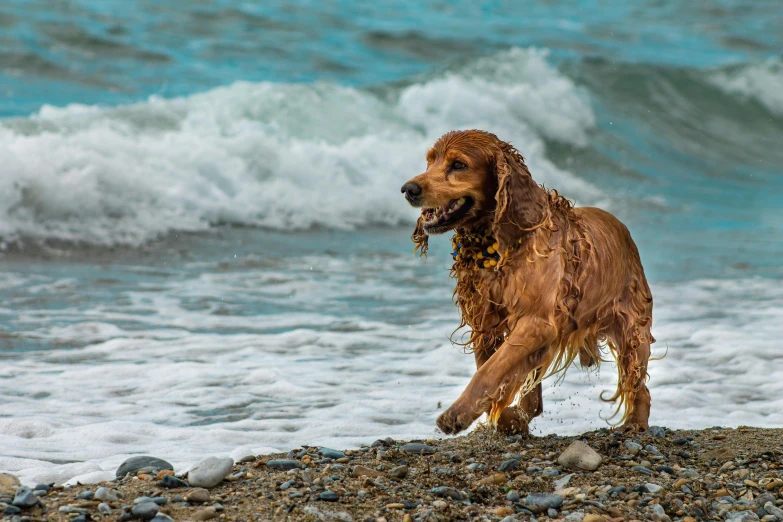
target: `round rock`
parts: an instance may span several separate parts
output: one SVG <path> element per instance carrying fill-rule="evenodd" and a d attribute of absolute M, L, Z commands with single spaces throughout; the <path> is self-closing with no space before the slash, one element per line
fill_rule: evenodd
<path fill-rule="evenodd" d="M 209 502 L 210 498 L 210 494 L 208 490 L 201 488 L 197 488 L 187 492 L 188 501 L 192 503 L 202 503 Z"/>
<path fill-rule="evenodd" d="M 215 486 L 223 480 L 230 472 L 234 463 L 232 458 L 224 458 L 210 457 L 203 460 L 188 472 L 188 481 L 191 486 L 206 488 L 210 488 Z"/>
<path fill-rule="evenodd" d="M 29 487 L 24 486 L 17 488 L 15 495 L 12 502 L 12 505 L 22 509 L 36 506 L 39 503 L 38 498 Z"/>
<path fill-rule="evenodd" d="M 538 493 L 531 493 L 525 497 L 525 504 L 532 507 L 538 506 L 536 507 L 545 508 L 542 510 L 551 509 L 549 508 L 556 509 L 562 506 L 564 499 L 564 497 L 560 495 L 553 495 Z"/>
<path fill-rule="evenodd" d="M 445 498 L 450 498 L 457 501 L 461 501 L 464 498 L 461 492 L 454 488 L 446 486 L 441 486 L 432 489 L 431 492 L 437 496 Z"/>
<path fill-rule="evenodd" d="M 95 491 L 94 498 L 97 500 L 108 502 L 114 502 L 119 500 L 118 496 L 115 491 L 105 487 L 100 487 Z"/>
<path fill-rule="evenodd" d="M 162 479 L 158 483 L 160 486 L 168 488 L 183 488 L 188 486 L 187 482 L 171 475 L 164 475 Z"/>
<path fill-rule="evenodd" d="M 345 458 L 347 456 L 343 452 L 329 448 L 322 448 L 318 451 L 323 457 L 335 459 Z"/>
<path fill-rule="evenodd" d="M 602 461 L 602 456 L 582 441 L 577 440 L 572 443 L 560 456 L 557 461 L 561 466 L 592 471 L 596 470 L 600 465 Z"/>
<path fill-rule="evenodd" d="M 407 453 L 415 454 L 428 455 L 433 454 L 437 451 L 435 447 L 430 446 L 426 444 L 414 443 L 410 443 L 403 446 L 402 450 Z"/>
<path fill-rule="evenodd" d="M 321 492 L 318 497 L 320 500 L 325 501 L 335 501 L 339 500 L 339 495 L 336 493 L 332 491 L 327 490 L 322 492 Z"/>
<path fill-rule="evenodd" d="M 273 469 L 280 470 L 289 470 L 299 468 L 300 464 L 297 460 L 280 459 L 275 460 L 271 460 L 266 463 L 267 466 Z"/>
<path fill-rule="evenodd" d="M 116 477 L 119 478 L 125 477 L 128 473 L 135 474 L 140 470 L 147 471 L 151 473 L 156 473 L 162 470 L 174 470 L 173 466 L 168 462 L 162 459 L 150 456 L 135 456 L 137 457 L 132 457 L 123 462 L 116 471 Z"/>
<path fill-rule="evenodd" d="M 516 459 L 509 459 L 500 464 L 500 468 L 499 466 L 500 471 L 508 471 L 518 469 L 521 465 L 520 461 Z"/>
<path fill-rule="evenodd" d="M 131 510 L 132 515 L 137 518 L 143 520 L 150 520 L 156 516 L 159 510 L 158 504 L 151 502 L 143 502 L 133 506 Z"/>

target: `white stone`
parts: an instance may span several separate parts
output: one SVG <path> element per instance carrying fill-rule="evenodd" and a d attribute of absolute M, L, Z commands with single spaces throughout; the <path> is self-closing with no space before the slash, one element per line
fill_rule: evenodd
<path fill-rule="evenodd" d="M 231 472 L 234 462 L 232 458 L 224 458 L 210 457 L 203 460 L 190 470 L 187 478 L 190 485 L 196 487 L 211 488 L 218 484 Z"/>
<path fill-rule="evenodd" d="M 584 470 L 593 471 L 598 468 L 602 461 L 601 455 L 599 454 L 582 441 L 576 440 L 558 457 L 558 464 L 565 467 L 582 469 Z"/>

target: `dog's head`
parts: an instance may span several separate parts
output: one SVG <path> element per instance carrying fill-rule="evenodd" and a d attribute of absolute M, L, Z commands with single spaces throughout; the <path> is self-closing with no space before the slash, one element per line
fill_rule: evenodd
<path fill-rule="evenodd" d="M 412 237 L 425 254 L 428 235 L 444 233 L 455 228 L 491 230 L 503 250 L 516 243 L 520 235 L 540 221 L 546 205 L 546 194 L 532 179 L 521 155 L 509 144 L 500 140 L 493 134 L 478 130 L 450 131 L 437 140 L 427 154 L 427 170 L 404 184 L 401 190 L 411 206 L 423 208 Z"/>

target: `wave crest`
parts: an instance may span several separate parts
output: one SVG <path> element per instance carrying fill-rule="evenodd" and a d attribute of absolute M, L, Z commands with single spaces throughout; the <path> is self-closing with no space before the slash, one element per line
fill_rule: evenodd
<path fill-rule="evenodd" d="M 776 115 L 783 116 L 783 61 L 779 58 L 771 58 L 763 62 L 739 66 L 716 72 L 710 76 L 710 82 L 728 94 L 738 95 L 743 98 L 755 100 Z"/>
<path fill-rule="evenodd" d="M 328 84 L 239 83 L 182 98 L 166 99 L 153 97 L 141 103 L 113 108 L 79 105 L 58 108 L 46 106 L 29 118 L 3 121 L 0 127 L 0 159 L 4 173 L 0 182 L 0 237 L 6 239 L 60 240 L 98 244 L 139 244 L 173 230 L 196 231 L 225 222 L 297 231 L 315 226 L 350 228 L 371 224 L 395 225 L 412 221 L 415 214 L 398 195 L 398 186 L 422 169 L 425 149 L 442 133 L 455 128 L 485 128 L 514 143 L 527 158 L 537 180 L 559 187 L 569 196 L 587 200 L 598 196 L 596 189 L 559 169 L 544 157 L 544 138 L 582 146 L 595 119 L 586 97 L 570 80 L 547 62 L 546 50 L 513 49 L 424 81 L 383 93 Z"/>

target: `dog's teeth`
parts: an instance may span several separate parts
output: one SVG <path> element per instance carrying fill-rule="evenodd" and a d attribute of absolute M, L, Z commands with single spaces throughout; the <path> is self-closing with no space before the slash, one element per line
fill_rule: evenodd
<path fill-rule="evenodd" d="M 466 199 L 465 197 L 461 197 L 457 202 L 457 204 L 461 206 L 461 205 L 465 203 Z"/>

